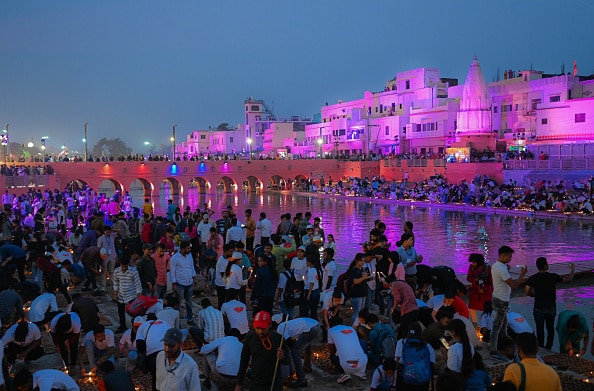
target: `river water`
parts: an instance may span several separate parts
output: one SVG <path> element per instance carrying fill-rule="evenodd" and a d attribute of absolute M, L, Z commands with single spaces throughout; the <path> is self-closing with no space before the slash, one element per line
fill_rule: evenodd
<path fill-rule="evenodd" d="M 418 253 L 424 256 L 424 263 L 431 266 L 448 264 L 458 272 L 465 273 L 468 267 L 468 255 L 473 252 L 482 253 L 491 264 L 497 260 L 497 249 L 502 245 L 508 245 L 515 250 L 512 265 L 529 265 L 529 274 L 536 272 L 535 261 L 538 256 L 546 256 L 550 263 L 571 262 L 594 259 L 593 223 L 586 221 L 573 221 L 557 219 L 541 219 L 445 210 L 435 206 L 427 208 L 415 206 L 403 206 L 360 199 L 336 199 L 287 193 L 255 193 L 239 192 L 235 194 L 200 194 L 189 188 L 184 199 L 173 197 L 175 203 L 179 206 L 189 205 L 192 210 L 206 202 L 217 212 L 212 218 L 219 219 L 221 210 L 231 204 L 241 222 L 244 209 L 251 208 L 256 221 L 261 211 L 266 212 L 274 227 L 279 223 L 281 214 L 311 211 L 313 217 L 320 216 L 326 234 L 333 233 L 337 243 L 336 259 L 340 265 L 347 265 L 357 252 L 361 251 L 361 243 L 366 241 L 376 219 L 382 220 L 387 226 L 386 234 L 393 249 L 403 230 L 404 222 L 409 220 L 414 223 L 415 247 Z M 159 193 L 161 197 L 153 199 L 156 212 L 164 215 L 169 191 L 162 188 Z M 142 199 L 134 196 L 135 206 L 141 207 Z"/>

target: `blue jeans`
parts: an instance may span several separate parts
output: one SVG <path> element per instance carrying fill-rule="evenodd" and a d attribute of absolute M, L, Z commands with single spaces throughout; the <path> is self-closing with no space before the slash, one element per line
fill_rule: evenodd
<path fill-rule="evenodd" d="M 287 315 L 288 314 L 289 315 L 289 319 L 293 319 L 295 314 L 295 306 L 289 307 L 288 307 L 284 301 L 279 302 L 280 306 L 281 312 L 283 316 L 283 320 Z"/>
<path fill-rule="evenodd" d="M 164 299 L 167 294 L 167 286 L 156 285 L 155 296 L 160 299 Z"/>
<path fill-rule="evenodd" d="M 176 283 L 177 291 L 179 298 L 183 297 L 185 299 L 186 309 L 186 320 L 192 320 L 193 316 L 192 306 L 193 284 L 189 285 L 183 285 L 179 283 Z"/>
<path fill-rule="evenodd" d="M 492 298 L 493 312 L 493 327 L 491 331 L 491 352 L 498 351 L 498 340 L 500 336 L 507 336 L 507 327 L 508 325 L 507 316 L 509 305 L 509 301 L 503 301 L 495 297 Z"/>
<path fill-rule="evenodd" d="M 534 309 L 533 312 L 536 328 L 536 332 L 538 344 L 540 346 L 550 350 L 552 348 L 554 340 L 555 332 L 554 324 L 556 315 L 556 308 L 551 308 Z M 547 342 L 545 346 L 544 342 L 544 334 L 545 324 L 547 331 Z"/>
<path fill-rule="evenodd" d="M 316 325 L 307 332 L 302 333 L 297 339 L 294 345 L 290 350 L 292 359 L 295 367 L 295 371 L 298 381 L 305 380 L 305 375 L 303 363 L 301 360 L 301 354 L 305 351 L 304 359 L 307 366 L 311 366 L 311 343 L 321 335 L 322 330 L 320 326 Z"/>
<path fill-rule="evenodd" d="M 314 289 L 316 290 L 312 290 L 310 299 L 307 301 L 308 307 L 308 314 L 307 316 L 312 319 L 318 320 L 317 311 L 319 306 L 320 298 L 320 293 L 319 289 Z"/>
<path fill-rule="evenodd" d="M 372 289 L 368 287 L 367 291 L 366 304 L 366 308 L 371 311 L 372 309 L 373 303 L 375 296 L 376 289 Z"/>
<path fill-rule="evenodd" d="M 351 297 L 351 301 L 353 309 L 353 313 L 351 317 L 351 325 L 355 323 L 355 321 L 358 317 L 359 311 L 363 308 L 365 307 L 366 299 L 366 297 L 359 297 L 355 298 Z"/>

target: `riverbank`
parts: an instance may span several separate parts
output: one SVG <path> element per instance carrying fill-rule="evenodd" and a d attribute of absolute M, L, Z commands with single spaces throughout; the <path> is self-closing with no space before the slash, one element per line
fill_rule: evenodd
<path fill-rule="evenodd" d="M 278 193 L 287 194 L 295 194 L 313 197 L 346 200 L 369 201 L 379 204 L 405 206 L 423 208 L 433 208 L 446 210 L 476 213 L 517 217 L 546 219 L 574 220 L 579 221 L 594 222 L 594 214 L 588 215 L 576 212 L 570 213 L 542 211 L 535 211 L 527 209 L 511 209 L 469 205 L 465 204 L 453 204 L 433 203 L 429 201 L 401 200 L 396 200 L 380 198 L 338 195 L 321 193 L 302 192 L 287 190 L 282 190 Z"/>

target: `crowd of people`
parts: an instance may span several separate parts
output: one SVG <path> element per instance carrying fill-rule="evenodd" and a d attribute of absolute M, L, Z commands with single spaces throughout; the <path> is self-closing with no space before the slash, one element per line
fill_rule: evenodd
<path fill-rule="evenodd" d="M 594 177 L 582 182 L 574 181 L 570 185 L 561 180 L 554 182 L 544 179 L 538 182 L 533 182 L 527 187 L 521 187 L 513 180 L 499 184 L 487 175 L 478 175 L 471 181 L 462 180 L 459 184 L 450 183 L 441 175 L 435 175 L 419 182 L 408 182 L 408 172 L 404 172 L 404 179 L 398 183 L 395 179 L 390 182 L 376 175 L 369 178 L 349 177 L 341 178 L 337 181 L 323 177 L 318 180 L 304 179 L 291 187 L 296 191 L 315 192 L 337 195 L 395 200 L 426 201 L 431 203 L 458 204 L 495 208 L 572 213 L 592 214 L 593 210 L 592 202 L 594 201 L 593 190 Z"/>
<path fill-rule="evenodd" d="M 396 390 L 486 390 L 496 380 L 496 389 L 520 389 L 561 390 L 560 378 L 538 355 L 539 347 L 552 349 L 556 332 L 561 352 L 584 355 L 589 343 L 588 320 L 577 311 L 562 311 L 556 316 L 555 284 L 573 279 L 548 272 L 546 258 L 536 260 L 539 272 L 526 280 L 526 266 L 514 280 L 508 272 L 514 249 L 504 245 L 499 248 L 497 263 L 488 266 L 482 254 L 470 255 L 467 282 L 463 284 L 448 265 L 426 266 L 414 246 L 417 235 L 412 222 L 406 222 L 400 241 L 393 246 L 387 243 L 385 223 L 377 221 L 360 253 L 354 254 L 348 269 L 340 271 L 334 258 L 337 242 L 312 213 L 283 214 L 275 228 L 263 210 L 256 221 L 250 208 L 240 217 L 230 205 L 219 213 L 206 204 L 192 212 L 188 206 L 183 212 L 169 199 L 165 216 L 156 216 L 149 199 L 139 208 L 125 209 L 129 194 L 113 194 L 104 210 L 92 188 L 73 191 L 35 193 L 20 197 L 18 203 L 4 196 L 0 242 L 0 318 L 2 325 L 0 356 L 4 356 L 0 390 L 79 390 L 76 378 L 100 375 L 99 390 L 135 390 L 134 373 L 150 373 L 152 390 L 189 390 L 210 389 L 213 383 L 231 385 L 238 391 L 246 384 L 251 390 L 276 390 L 308 387 L 317 377 L 312 372 L 312 348 L 327 343 L 330 363 L 338 374 L 337 383 L 356 381 L 368 383 L 371 391 Z M 510 311 L 510 293 L 526 281 L 526 293 L 534 297 L 535 334 L 521 314 Z M 28 364 L 44 356 L 41 338 L 48 333 L 64 369 L 45 368 L 31 373 Z M 120 321 L 113 331 L 102 324 L 94 297 L 110 295 Z M 490 346 L 489 359 L 510 363 L 502 379 L 491 379 L 478 349 Z M 199 349 L 194 356 L 181 348 L 189 335 Z M 59 308 L 55 295 L 62 295 L 68 304 Z M 21 200 L 31 198 L 33 203 L 23 209 Z M 197 306 L 195 295 L 208 293 Z"/>

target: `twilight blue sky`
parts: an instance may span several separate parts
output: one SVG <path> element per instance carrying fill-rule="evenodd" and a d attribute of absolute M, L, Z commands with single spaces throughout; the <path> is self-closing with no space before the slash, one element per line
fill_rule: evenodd
<path fill-rule="evenodd" d="M 566 72 L 570 72 L 576 59 L 580 75 L 594 74 L 594 0 L 523 0 L 519 1 L 433 0 L 309 0 L 295 1 L 273 0 L 166 1 L 78 0 L 49 1 L 5 0 L 0 3 L 0 125 L 10 124 L 11 141 L 38 143 L 41 136 L 49 136 L 48 144 L 56 147 L 65 144 L 72 150 L 82 148 L 83 122 L 88 122 L 89 148 L 101 137 L 122 137 L 136 152 L 147 152 L 143 142 L 168 143 L 172 123 L 177 125 L 178 142 L 190 131 L 227 122 L 234 126 L 242 120 L 244 98 L 264 99 L 278 116 L 313 116 L 325 102 L 360 98 L 365 90 L 379 91 L 395 73 L 419 67 L 440 67 L 442 77 L 456 77 L 463 83 L 474 54 L 478 55 L 486 81 L 491 81 L 498 70 L 532 68 L 558 74 L 564 62 Z"/>

